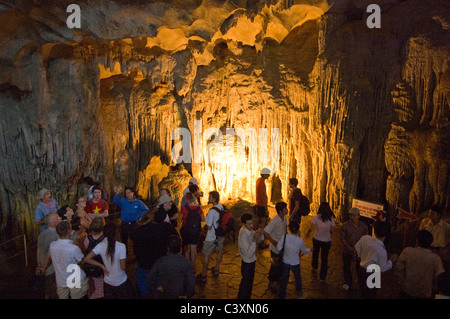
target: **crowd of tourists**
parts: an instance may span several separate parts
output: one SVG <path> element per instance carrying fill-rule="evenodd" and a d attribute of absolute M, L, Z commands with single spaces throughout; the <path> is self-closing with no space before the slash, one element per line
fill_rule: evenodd
<path fill-rule="evenodd" d="M 321 202 L 316 213 L 311 215 L 311 223 L 304 237 L 300 232 L 302 217 L 310 215 L 310 202 L 300 189 L 296 178 L 289 179 L 289 200 L 275 203 L 276 216 L 269 218 L 269 200 L 265 183 L 271 173 L 268 168 L 263 168 L 256 182 L 256 200 L 251 213 L 243 213 L 239 219 L 242 225 L 239 229 L 234 216 L 221 202 L 219 191 L 208 192 L 207 205 L 200 204 L 204 196 L 195 177 L 190 179 L 178 206 L 169 189 L 160 189 L 156 207 L 150 207 L 139 198 L 132 187 L 115 186 L 113 199 L 109 201 L 101 186 L 88 176 L 83 180 L 88 186 L 87 192 L 78 198 L 72 207 L 68 205 L 61 206 L 53 199 L 51 190 L 43 189 L 39 192 L 40 201 L 35 210 L 35 222 L 40 229 L 37 248 L 37 274 L 43 277 L 45 299 L 79 299 L 194 298 L 196 285 L 206 283 L 209 268 L 213 276 L 219 276 L 226 238 L 238 233 L 237 246 L 241 260 L 241 278 L 236 299 L 251 299 L 258 249 L 269 249 L 271 261 L 267 280 L 270 291 L 278 298 L 285 299 L 290 273 L 294 276 L 295 290 L 297 298 L 305 298 L 300 271 L 301 256 L 312 254 L 311 271 L 317 274 L 321 282 L 326 282 L 329 267 L 328 258 L 332 242 L 332 232 L 339 231 L 339 243 L 342 247 L 343 277 L 342 289 L 350 291 L 355 289 L 351 269 L 355 269 L 360 292 L 364 298 L 376 298 L 377 287 L 367 284 L 373 264 L 382 272 L 394 269 L 401 282 L 400 298 L 445 298 L 450 295 L 449 277 L 441 258 L 441 252 L 448 247 L 450 227 L 442 218 L 443 209 L 437 206 L 430 208 L 428 217 L 422 220 L 417 235 L 417 247 L 406 247 L 399 256 L 388 253 L 391 246 L 390 218 L 381 210 L 369 224 L 361 218 L 359 209 L 354 207 L 348 211 L 348 220 L 339 227 L 329 203 Z M 119 221 L 109 221 L 111 204 L 121 212 Z M 135 262 L 134 276 L 130 276 L 130 241 Z M 312 247 L 307 247 L 304 239 L 312 234 Z M 202 266 L 196 270 L 198 256 Z M 215 264 L 210 268 L 211 255 Z M 210 207 L 205 214 L 204 207 Z"/>

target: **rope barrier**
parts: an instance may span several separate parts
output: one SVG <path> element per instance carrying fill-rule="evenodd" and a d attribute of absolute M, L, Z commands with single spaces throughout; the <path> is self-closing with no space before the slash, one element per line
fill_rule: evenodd
<path fill-rule="evenodd" d="M 24 251 L 19 252 L 3 260 L 0 260 L 0 264 L 8 261 L 11 259 L 16 257 L 24 253 L 25 265 L 28 266 L 28 247 L 26 239 L 26 234 L 22 234 L 24 235 L 20 235 L 9 240 L 0 244 L 0 247 L 10 242 L 14 241 L 19 238 L 23 238 Z"/>

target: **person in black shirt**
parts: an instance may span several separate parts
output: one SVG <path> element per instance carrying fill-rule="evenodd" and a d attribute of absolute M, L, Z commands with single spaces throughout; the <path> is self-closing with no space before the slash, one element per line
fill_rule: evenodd
<path fill-rule="evenodd" d="M 142 297 L 148 294 L 148 286 L 147 277 L 152 267 L 157 259 L 167 254 L 168 242 L 170 235 L 179 235 L 172 224 L 164 222 L 167 213 L 159 210 L 154 213 L 154 219 L 145 223 L 140 225 L 129 235 L 133 243 L 133 248 L 137 263 L 136 276 L 136 284 L 139 292 Z"/>

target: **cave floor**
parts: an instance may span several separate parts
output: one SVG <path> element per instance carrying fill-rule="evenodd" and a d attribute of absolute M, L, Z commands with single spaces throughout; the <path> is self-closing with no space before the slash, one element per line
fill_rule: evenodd
<path fill-rule="evenodd" d="M 353 268 L 354 289 L 347 291 L 342 288 L 343 282 L 341 248 L 341 244 L 339 240 L 339 229 L 335 230 L 332 239 L 332 244 L 329 256 L 329 264 L 327 277 L 325 282 L 320 281 L 317 274 L 311 271 L 311 262 L 312 254 L 301 257 L 301 273 L 303 289 L 303 297 L 307 299 L 362 299 L 358 287 L 355 270 Z M 237 246 L 237 232 L 235 241 L 231 239 L 227 240 L 224 246 L 224 252 L 219 274 L 216 278 L 210 269 L 215 265 L 216 253 L 212 254 L 208 269 L 208 277 L 205 283 L 197 281 L 193 299 L 236 299 L 241 276 L 240 272 L 241 262 Z M 28 283 L 35 266 L 35 248 L 30 248 L 28 266 L 27 268 L 22 260 L 16 259 L 0 265 L 0 299 L 39 299 L 44 297 L 29 290 Z M 270 267 L 270 249 L 257 250 L 257 259 L 254 283 L 252 294 L 252 299 L 274 299 L 278 297 L 268 289 L 268 274 Z M 400 287 L 392 270 L 382 274 L 381 281 L 381 287 L 377 293 L 377 299 L 397 299 Z M 244 201 L 228 203 L 230 208 L 238 219 L 244 212 L 251 212 L 251 204 Z M 130 241 L 128 245 L 129 253 L 127 267 L 127 273 L 134 284 L 134 274 L 136 267 L 136 262 L 132 252 L 132 245 Z M 294 282 L 293 274 L 291 274 L 287 290 L 286 299 L 295 299 Z M 301 232 L 305 234 L 312 218 L 308 216 L 302 219 Z M 197 257 L 196 274 L 201 271 L 203 256 L 200 250 Z M 307 247 L 312 248 L 312 236 L 304 238 Z M 275 213 L 274 207 L 268 208 L 272 217 Z M 208 211 L 206 206 L 204 211 Z M 401 237 L 397 242 L 401 241 Z"/>

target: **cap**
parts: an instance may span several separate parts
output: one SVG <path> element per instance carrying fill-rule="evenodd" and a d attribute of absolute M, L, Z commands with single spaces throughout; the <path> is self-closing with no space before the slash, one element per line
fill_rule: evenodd
<path fill-rule="evenodd" d="M 349 214 L 360 215 L 360 212 L 358 208 L 354 207 L 353 207 L 349 210 Z"/>
<path fill-rule="evenodd" d="M 45 188 L 41 189 L 38 193 L 39 199 L 43 199 L 46 193 L 50 191 L 51 190 L 49 190 Z"/>
<path fill-rule="evenodd" d="M 191 183 L 197 185 L 198 185 L 198 183 L 197 179 L 192 177 L 192 178 L 189 179 L 189 183 Z"/>
<path fill-rule="evenodd" d="M 158 201 L 158 206 L 159 206 L 165 203 L 173 201 L 173 200 L 170 196 L 166 195 L 164 195 L 160 197 Z"/>
<path fill-rule="evenodd" d="M 260 174 L 264 175 L 266 174 L 270 175 L 271 172 L 269 168 L 264 167 L 264 168 L 261 169 Z"/>

